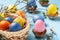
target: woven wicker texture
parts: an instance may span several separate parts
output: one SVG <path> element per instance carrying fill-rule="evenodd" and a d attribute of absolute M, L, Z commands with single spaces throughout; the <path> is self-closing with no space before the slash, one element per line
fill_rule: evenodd
<path fill-rule="evenodd" d="M 25 28 L 21 30 L 16 32 L 12 32 L 4 31 L 0 30 L 0 40 L 25 40 L 27 38 L 29 29 L 29 23 L 27 21 L 26 26 Z"/>

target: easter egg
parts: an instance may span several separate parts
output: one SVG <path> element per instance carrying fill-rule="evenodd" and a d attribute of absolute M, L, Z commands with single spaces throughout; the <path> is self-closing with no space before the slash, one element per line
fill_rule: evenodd
<path fill-rule="evenodd" d="M 12 22 L 15 22 L 19 23 L 20 26 L 23 27 L 25 22 L 25 21 L 22 17 L 18 17 Z"/>
<path fill-rule="evenodd" d="M 46 32 L 46 29 L 43 21 L 41 20 L 37 20 L 35 24 L 34 23 L 34 27 L 32 31 L 36 37 L 44 37 Z"/>
<path fill-rule="evenodd" d="M 38 6 L 36 5 L 36 1 L 31 5 L 34 7 Z"/>
<path fill-rule="evenodd" d="M 33 16 L 33 20 L 34 24 L 37 20 L 42 20 L 44 23 L 44 19 L 42 15 L 35 15 Z"/>
<path fill-rule="evenodd" d="M 21 26 L 17 23 L 12 23 L 11 25 L 10 23 L 9 30 L 9 31 L 13 32 L 21 30 Z"/>
<path fill-rule="evenodd" d="M 27 5 L 29 7 L 33 6 L 34 8 L 36 5 L 36 1 L 34 0 L 30 1 L 32 0 L 28 0 Z"/>
<path fill-rule="evenodd" d="M 8 17 L 6 18 L 5 19 L 5 20 L 10 22 L 11 24 L 13 20 L 13 18 L 9 17 Z"/>
<path fill-rule="evenodd" d="M 25 19 L 25 15 L 24 12 L 25 11 L 19 10 L 15 13 Z"/>
<path fill-rule="evenodd" d="M 38 32 L 42 32 L 46 29 L 43 21 L 41 20 L 37 20 L 35 24 L 34 25 L 34 30 Z"/>
<path fill-rule="evenodd" d="M 10 24 L 10 22 L 6 21 L 1 21 L 0 24 L 0 30 L 7 30 Z"/>
<path fill-rule="evenodd" d="M 48 14 L 54 15 L 55 13 L 56 15 L 57 9 L 56 5 L 52 4 L 50 4 L 47 9 Z"/>

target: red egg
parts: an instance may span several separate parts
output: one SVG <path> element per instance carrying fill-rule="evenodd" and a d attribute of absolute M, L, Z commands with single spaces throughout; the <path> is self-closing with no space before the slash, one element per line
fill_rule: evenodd
<path fill-rule="evenodd" d="M 25 15 L 24 12 L 25 11 L 19 10 L 15 13 L 25 19 Z"/>
<path fill-rule="evenodd" d="M 0 24 L 0 30 L 7 30 L 10 24 L 10 22 L 6 21 L 1 21 Z"/>

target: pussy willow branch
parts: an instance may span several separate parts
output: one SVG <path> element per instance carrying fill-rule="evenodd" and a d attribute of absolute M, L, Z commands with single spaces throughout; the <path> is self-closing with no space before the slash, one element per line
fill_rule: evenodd
<path fill-rule="evenodd" d="M 15 3 L 16 6 L 20 4 L 22 1 L 23 3 L 23 0 L 20 2 L 20 0 L 17 0 Z"/>

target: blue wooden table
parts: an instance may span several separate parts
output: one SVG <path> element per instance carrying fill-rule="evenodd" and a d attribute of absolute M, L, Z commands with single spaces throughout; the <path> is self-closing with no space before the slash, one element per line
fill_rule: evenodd
<path fill-rule="evenodd" d="M 54 36 L 52 40 L 60 40 L 60 3 L 59 5 L 60 1 L 60 0 L 49 0 L 49 4 L 54 3 L 59 9 L 58 8 L 59 15 L 55 20 L 51 20 L 47 17 L 45 20 L 45 22 L 47 26 L 46 25 L 47 33 L 45 34 L 47 34 L 51 31 L 49 30 L 52 26 L 53 27 L 57 36 Z M 47 9 L 47 7 L 44 7 L 42 6 L 37 2 L 38 7 L 35 13 L 36 13 L 38 14 L 33 14 L 32 12 L 32 14 L 28 12 L 25 13 L 28 20 L 30 19 L 30 15 L 31 16 L 42 14 L 42 12 L 45 12 L 47 10 L 42 10 L 45 9 Z M 29 33 L 27 39 L 28 40 L 44 40 L 40 38 L 35 38 L 34 33 L 33 35 L 32 30 L 34 26 L 33 19 L 30 23 L 30 28 Z M 7 6 L 11 4 L 17 2 L 14 0 L 0 0 L 0 4 L 5 4 L 3 5 Z M 18 10 L 19 9 L 25 6 L 27 4 L 23 3 L 19 3 L 21 4 L 17 5 Z M 25 11 L 27 10 L 24 8 L 22 9 L 20 9 Z M 44 8 L 42 9 L 38 9 L 40 8 Z M 24 9 L 25 9 L 26 10 L 24 10 Z"/>

